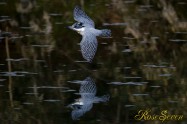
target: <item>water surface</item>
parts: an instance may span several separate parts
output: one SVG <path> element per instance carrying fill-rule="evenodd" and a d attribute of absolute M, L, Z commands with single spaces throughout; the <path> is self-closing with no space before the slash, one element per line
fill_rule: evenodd
<path fill-rule="evenodd" d="M 162 123 L 159 121 L 138 121 L 133 117 L 141 110 L 151 109 L 153 114 L 159 114 L 160 111 L 167 110 L 171 114 L 182 114 L 185 118 L 181 121 L 173 121 L 167 122 L 173 124 L 178 123 L 185 124 L 187 115 L 187 93 L 187 65 L 187 21 L 186 23 L 187 16 L 186 12 L 187 2 L 184 0 L 177 1 L 149 0 L 145 1 L 135 0 L 118 0 L 72 1 L 20 0 L 19 1 L 13 0 L 9 1 L 3 0 L 0 3 L 0 103 L 0 120 L 2 124 L 23 123 L 28 124 L 48 124 L 91 123 L 119 124 L 140 123 Z M 113 30 L 111 38 L 98 38 L 99 45 L 96 55 L 92 64 L 87 63 L 82 57 L 79 44 L 82 36 L 64 27 L 74 24 L 73 15 L 73 7 L 78 4 L 82 6 L 86 12 L 95 22 L 97 28 L 101 29 L 105 28 Z M 85 85 L 81 84 L 87 80 Z"/>

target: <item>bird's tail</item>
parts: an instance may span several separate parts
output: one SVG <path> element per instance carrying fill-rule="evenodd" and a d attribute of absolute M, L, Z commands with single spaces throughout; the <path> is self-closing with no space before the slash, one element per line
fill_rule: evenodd
<path fill-rule="evenodd" d="M 111 35 L 111 30 L 107 29 L 102 29 L 101 32 L 102 30 L 101 36 L 106 37 L 110 37 Z"/>
<path fill-rule="evenodd" d="M 104 95 L 100 97 L 98 97 L 95 99 L 95 103 L 104 102 L 105 102 L 109 101 L 110 97 L 109 95 Z"/>

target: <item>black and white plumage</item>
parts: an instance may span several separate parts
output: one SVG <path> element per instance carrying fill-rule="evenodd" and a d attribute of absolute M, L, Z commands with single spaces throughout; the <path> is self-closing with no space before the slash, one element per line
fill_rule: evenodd
<path fill-rule="evenodd" d="M 98 44 L 97 41 L 97 36 L 102 36 L 107 37 L 111 36 L 111 30 L 105 29 L 101 30 L 95 29 L 95 25 L 92 19 L 89 17 L 87 15 L 79 6 L 75 6 L 73 14 L 74 14 L 74 19 L 78 22 L 74 23 L 71 27 L 70 25 L 69 28 L 76 31 L 80 34 L 82 35 L 82 39 L 80 45 L 83 58 L 87 60 L 87 61 L 91 63 L 96 53 Z"/>
<path fill-rule="evenodd" d="M 78 22 L 84 23 L 83 24 L 91 27 L 95 27 L 95 25 L 92 19 L 86 15 L 86 13 L 78 6 L 77 5 L 74 9 L 73 15 L 74 13 L 74 19 Z"/>
<path fill-rule="evenodd" d="M 106 95 L 99 97 L 96 96 L 97 88 L 95 82 L 92 78 L 88 77 L 85 80 L 81 81 L 80 82 L 81 86 L 80 87 L 79 93 L 81 96 L 81 98 L 80 98 L 73 103 L 69 105 L 72 109 L 73 108 L 71 115 L 72 115 L 72 119 L 75 120 L 79 119 L 82 116 L 87 112 L 91 110 L 93 106 L 93 103 L 105 102 L 109 100 L 109 95 Z"/>

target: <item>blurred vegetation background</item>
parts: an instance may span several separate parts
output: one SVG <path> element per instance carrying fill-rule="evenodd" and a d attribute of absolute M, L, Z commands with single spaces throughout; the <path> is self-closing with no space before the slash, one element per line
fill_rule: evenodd
<path fill-rule="evenodd" d="M 170 114 L 180 114 L 184 115 L 184 121 L 173 121 L 167 122 L 173 124 L 178 123 L 185 124 L 187 113 L 187 83 L 187 20 L 187 12 L 186 14 L 187 2 L 184 0 L 95 0 L 36 0 L 1 0 L 0 3 L 0 98 L 0 120 L 2 124 L 9 124 L 18 123 L 33 124 L 84 123 L 103 123 L 108 124 L 119 123 L 140 123 L 133 118 L 140 109 L 150 108 L 154 114 L 158 114 L 163 110 L 168 110 Z M 79 50 L 80 49 L 78 43 L 82 40 L 80 35 L 66 28 L 74 23 L 73 16 L 73 10 L 76 5 L 80 5 L 85 11 L 94 21 L 98 29 L 106 28 L 112 30 L 112 38 L 98 38 L 99 45 L 97 53 L 94 59 L 94 64 L 85 63 Z M 78 93 L 79 87 L 68 82 L 74 80 L 83 80 L 88 76 L 95 78 L 99 95 L 110 94 L 110 101 L 107 103 L 95 104 L 92 110 L 78 121 L 72 121 L 70 114 L 71 109 L 65 107 L 77 97 L 73 92 L 66 92 L 67 89 L 75 89 Z M 151 123 L 158 124 L 162 122 L 158 121 L 144 121 L 143 123 Z"/>

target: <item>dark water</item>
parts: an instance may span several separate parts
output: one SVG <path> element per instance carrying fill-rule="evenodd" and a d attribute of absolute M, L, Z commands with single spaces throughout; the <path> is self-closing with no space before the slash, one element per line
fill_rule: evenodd
<path fill-rule="evenodd" d="M 151 110 L 151 115 L 155 114 L 159 115 L 161 111 L 167 110 L 170 115 L 183 115 L 183 119 L 179 121 L 173 120 L 163 122 L 174 124 L 178 123 L 182 124 L 186 124 L 187 110 L 187 46 L 187 1 L 183 0 L 170 0 L 166 2 L 163 0 L 100 0 L 90 1 L 82 0 L 78 1 L 72 0 L 66 1 L 52 0 L 1 0 L 0 3 L 0 100 L 0 122 L 3 124 L 15 124 L 19 123 L 30 124 L 46 124 L 93 123 L 109 124 L 150 123 L 158 124 L 162 122 L 157 119 L 153 121 L 147 120 L 138 121 L 135 118 L 139 110 Z M 73 15 L 73 9 L 76 5 L 81 5 L 89 16 L 94 20 L 97 28 L 101 29 L 106 28 L 112 30 L 112 37 L 108 38 L 98 38 L 99 44 L 96 55 L 92 64 L 87 63 L 82 57 L 79 44 L 82 36 L 64 27 L 74 24 Z"/>

